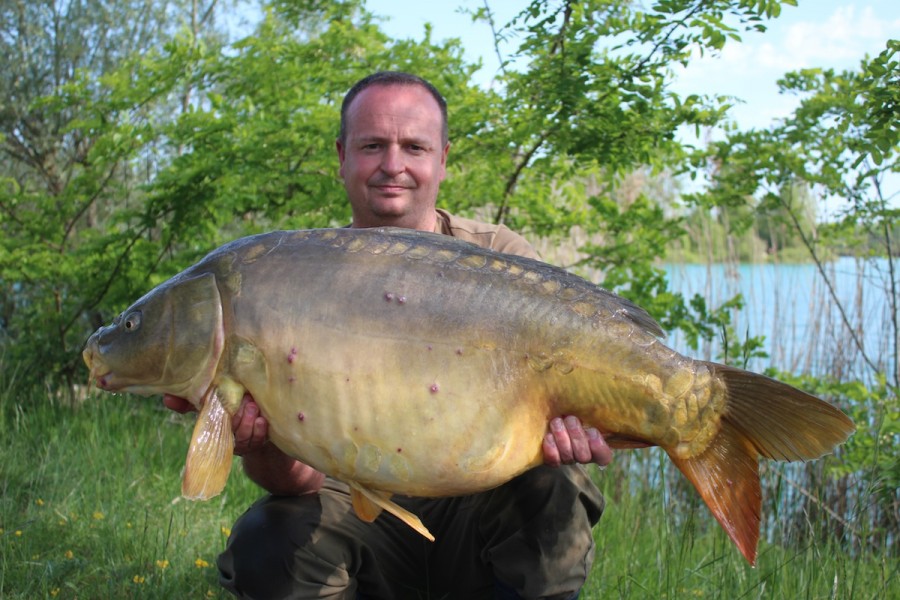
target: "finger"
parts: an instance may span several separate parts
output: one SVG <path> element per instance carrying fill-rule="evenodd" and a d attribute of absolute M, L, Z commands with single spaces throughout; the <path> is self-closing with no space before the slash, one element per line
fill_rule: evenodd
<path fill-rule="evenodd" d="M 234 431 L 236 439 L 245 440 L 251 440 L 253 433 L 253 429 L 256 419 L 259 415 L 259 410 L 255 403 L 242 403 L 238 413 L 236 413 L 235 418 Z"/>
<path fill-rule="evenodd" d="M 252 435 L 250 439 L 250 445 L 252 449 L 256 449 L 266 443 L 268 438 L 268 423 L 266 419 L 260 415 L 255 418 Z"/>
<path fill-rule="evenodd" d="M 545 434 L 542 445 L 544 461 L 547 466 L 557 467 L 561 465 L 561 462 L 558 449 L 553 433 L 549 432 Z"/>
<path fill-rule="evenodd" d="M 551 420 L 550 425 L 550 430 L 553 436 L 559 455 L 561 464 L 571 464 L 574 460 L 571 442 L 565 423 L 562 418 L 557 417 Z"/>
<path fill-rule="evenodd" d="M 566 431 L 569 437 L 573 461 L 582 464 L 591 462 L 592 458 L 592 454 L 587 434 L 580 420 L 576 417 L 572 416 L 568 416 L 564 420 Z"/>
<path fill-rule="evenodd" d="M 586 430 L 591 456 L 591 461 L 604 468 L 611 463 L 613 456 L 612 451 L 598 430 L 594 428 L 589 428 Z"/>
<path fill-rule="evenodd" d="M 197 409 L 186 399 L 168 394 L 163 395 L 163 405 L 169 409 L 182 414 L 193 411 Z"/>

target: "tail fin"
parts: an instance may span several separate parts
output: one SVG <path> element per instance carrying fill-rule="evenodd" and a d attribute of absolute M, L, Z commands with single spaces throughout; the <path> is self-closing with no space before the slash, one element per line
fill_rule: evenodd
<path fill-rule="evenodd" d="M 696 488 L 716 518 L 751 565 L 755 564 L 760 522 L 761 496 L 757 457 L 788 461 L 815 459 L 831 452 L 851 435 L 856 427 L 844 413 L 812 395 L 770 378 L 738 369 L 710 363 L 709 367 L 724 379 L 726 387 L 726 409 L 718 435 L 702 454 L 686 459 L 680 458 L 670 451 L 669 456 Z"/>

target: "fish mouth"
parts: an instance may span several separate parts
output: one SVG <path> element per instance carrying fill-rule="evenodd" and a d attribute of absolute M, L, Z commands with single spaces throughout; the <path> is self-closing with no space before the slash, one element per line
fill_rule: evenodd
<path fill-rule="evenodd" d="M 91 381 L 96 383 L 97 387 L 105 391 L 111 391 L 115 389 L 114 384 L 110 381 L 111 371 L 107 371 L 106 373 L 101 374 L 97 373 L 91 375 Z"/>
<path fill-rule="evenodd" d="M 114 376 L 111 370 L 100 371 L 102 367 L 95 365 L 90 368 L 89 383 L 89 387 L 95 384 L 97 388 L 106 391 L 113 391 L 117 388 L 114 382 Z"/>
<path fill-rule="evenodd" d="M 103 367 L 102 361 L 98 360 L 98 354 L 90 342 L 82 354 L 84 361 L 88 367 L 89 371 L 89 377 L 88 386 L 89 390 L 95 383 L 98 389 L 106 391 L 114 391 L 115 385 L 112 380 L 114 377 L 111 369 Z"/>

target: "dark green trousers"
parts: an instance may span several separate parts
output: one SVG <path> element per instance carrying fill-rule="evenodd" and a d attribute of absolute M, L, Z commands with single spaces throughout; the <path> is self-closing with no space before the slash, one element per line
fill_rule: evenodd
<path fill-rule="evenodd" d="M 469 496 L 434 499 L 396 497 L 392 499 L 420 517 L 437 540 L 430 542 L 386 511 L 372 523 L 361 522 L 353 513 L 347 486 L 329 478 L 320 493 L 299 497 L 266 496 L 254 504 L 237 522 L 218 562 L 221 584 L 238 597 L 262 600 L 330 598 L 398 600 L 427 598 L 472 599 L 495 597 L 498 584 L 524 598 L 569 598 L 581 588 L 590 570 L 594 552 L 592 529 L 603 511 L 603 498 L 581 466 L 538 467 L 493 490 Z"/>

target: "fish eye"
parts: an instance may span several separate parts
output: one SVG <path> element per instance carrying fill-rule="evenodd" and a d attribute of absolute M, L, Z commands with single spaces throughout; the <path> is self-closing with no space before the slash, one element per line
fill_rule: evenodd
<path fill-rule="evenodd" d="M 140 325 L 141 321 L 141 311 L 134 311 L 122 317 L 122 327 L 128 332 L 134 331 L 138 329 Z"/>

